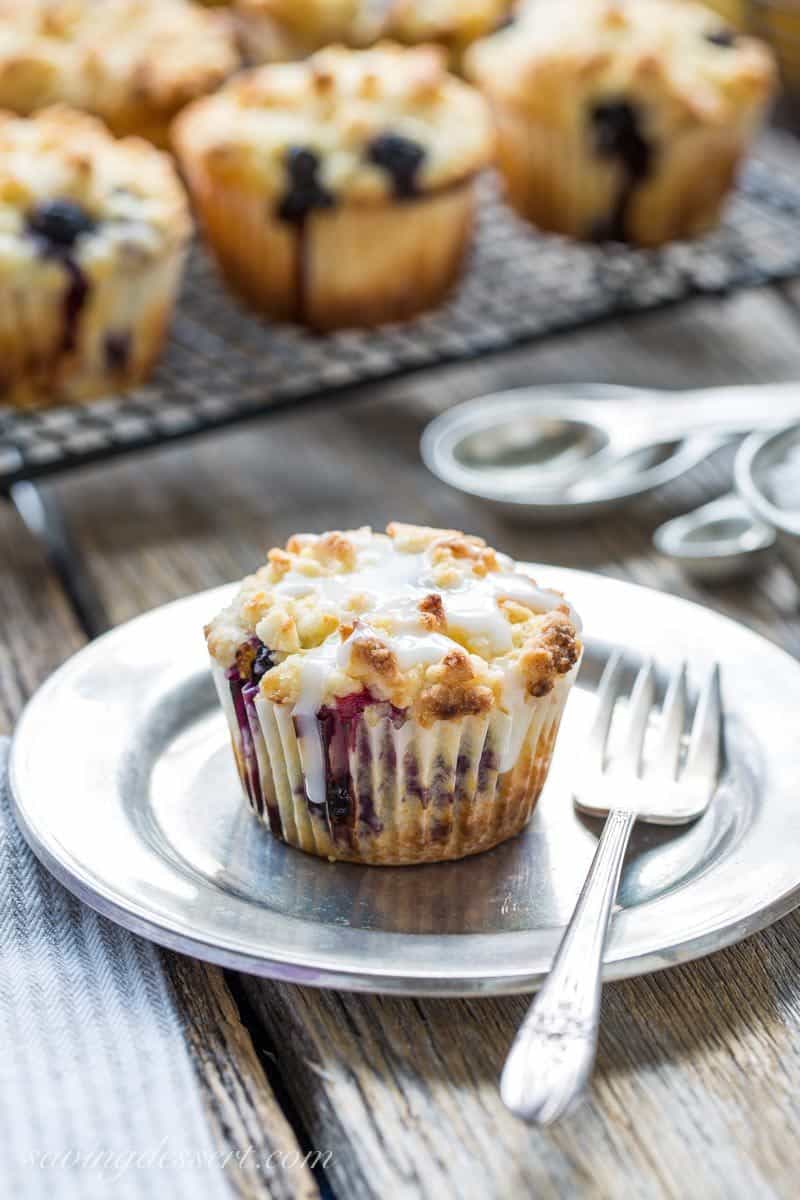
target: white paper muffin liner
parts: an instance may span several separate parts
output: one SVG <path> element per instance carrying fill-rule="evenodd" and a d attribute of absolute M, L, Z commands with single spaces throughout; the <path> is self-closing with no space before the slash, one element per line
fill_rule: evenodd
<path fill-rule="evenodd" d="M 379 205 L 344 203 L 328 210 L 313 210 L 301 222 L 288 222 L 269 212 L 262 188 L 230 179 L 221 187 L 179 132 L 176 145 L 207 243 L 228 285 L 253 308 L 275 319 L 298 322 L 322 331 L 379 324 L 406 319 L 442 303 L 460 275 L 471 240 L 476 206 L 475 176 L 407 200 L 390 199 Z"/>
<path fill-rule="evenodd" d="M 694 238 L 714 227 L 721 219 L 723 206 L 735 182 L 740 162 L 747 153 L 763 112 L 763 103 L 721 126 L 711 125 L 680 131 L 658 143 L 654 167 L 640 180 L 628 178 L 623 164 L 593 154 L 584 125 L 574 122 L 566 127 L 548 123 L 492 94 L 498 139 L 498 163 L 510 204 L 520 215 L 541 229 L 584 240 L 620 239 L 646 246 L 658 246 L 681 238 Z"/>
<path fill-rule="evenodd" d="M 511 741 L 511 718 L 501 711 L 443 721 L 424 727 L 387 703 L 372 702 L 351 717 L 328 709 L 307 728 L 299 727 L 291 706 L 276 704 L 243 687 L 212 659 L 214 682 L 229 725 L 238 771 L 249 806 L 275 836 L 293 846 L 322 857 L 386 865 L 455 859 L 486 850 L 519 832 L 528 821 L 546 779 L 562 714 L 577 668 L 558 679 L 549 695 L 526 701 L 527 727 Z M 325 757 L 327 786 L 322 786 L 317 767 L 320 745 Z"/>

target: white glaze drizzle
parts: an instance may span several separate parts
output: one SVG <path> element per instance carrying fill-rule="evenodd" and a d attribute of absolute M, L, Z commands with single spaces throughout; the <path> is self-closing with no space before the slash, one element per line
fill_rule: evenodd
<path fill-rule="evenodd" d="M 502 707 L 510 719 L 508 738 L 500 756 L 499 770 L 509 770 L 518 756 L 531 720 L 531 705 L 516 663 L 501 660 L 512 648 L 512 626 L 498 603 L 503 600 L 515 601 L 540 614 L 551 611 L 567 603 L 559 593 L 539 587 L 505 556 L 498 556 L 502 570 L 477 577 L 466 571 L 456 587 L 445 588 L 436 583 L 429 553 L 407 553 L 396 551 L 390 540 L 372 536 L 367 530 L 348 534 L 358 549 L 357 571 L 311 577 L 293 569 L 271 588 L 276 595 L 297 598 L 313 595 L 345 624 L 357 616 L 358 626 L 343 643 L 337 632 L 319 646 L 302 652 L 300 666 L 300 694 L 293 711 L 299 738 L 309 800 L 323 805 L 326 793 L 324 751 L 316 715 L 324 700 L 327 682 L 333 668 L 347 669 L 354 644 L 368 636 L 380 638 L 394 654 L 401 671 L 440 662 L 450 650 L 462 649 L 454 639 L 426 629 L 418 603 L 434 592 L 441 597 L 448 627 L 471 641 L 485 640 L 493 665 L 502 675 Z M 355 596 L 366 597 L 357 614 L 348 605 Z M 570 605 L 569 614 L 578 630 L 581 622 Z"/>
<path fill-rule="evenodd" d="M 306 790 L 309 798 L 315 804 L 324 804 L 326 795 L 326 777 L 323 742 L 317 719 L 317 713 L 322 705 L 328 678 L 337 661 L 338 639 L 332 638 L 303 655 L 300 664 L 300 694 L 292 712 L 302 759 Z"/>

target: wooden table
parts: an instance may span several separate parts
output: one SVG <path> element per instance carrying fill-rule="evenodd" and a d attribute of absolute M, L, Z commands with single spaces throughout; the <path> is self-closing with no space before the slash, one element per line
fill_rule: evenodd
<path fill-rule="evenodd" d="M 496 1093 L 499 1066 L 527 1004 L 524 997 L 466 1002 L 362 997 L 280 985 L 234 975 L 166 952 L 163 956 L 185 1014 L 192 1052 L 219 1145 L 266 1154 L 272 1148 L 332 1151 L 327 1167 L 228 1172 L 232 1185 L 242 1196 L 431 1197 L 615 1197 L 795 1198 L 800 1164 L 800 919 L 795 915 L 740 945 L 698 963 L 606 988 L 598 1070 L 589 1104 L 551 1131 L 532 1131 L 506 1114 Z M 800 656 L 798 589 L 779 565 L 751 583 L 704 590 L 653 554 L 650 537 L 657 523 L 725 490 L 729 480 L 724 455 L 635 509 L 568 528 L 541 529 L 510 525 L 434 481 L 418 460 L 418 436 L 430 416 L 454 401 L 506 385 L 573 379 L 675 386 L 800 377 L 800 290 L 787 287 L 744 293 L 568 335 L 512 353 L 366 390 L 348 404 L 321 405 L 205 440 L 96 468 L 46 486 L 46 496 L 71 530 L 74 552 L 68 566 L 91 624 L 117 623 L 175 597 L 243 575 L 293 531 L 403 520 L 471 529 L 519 557 L 590 569 L 685 595 L 740 619 Z M 9 730 L 32 689 L 96 629 L 82 628 L 60 578 L 10 506 L 0 505 L 0 725 Z"/>

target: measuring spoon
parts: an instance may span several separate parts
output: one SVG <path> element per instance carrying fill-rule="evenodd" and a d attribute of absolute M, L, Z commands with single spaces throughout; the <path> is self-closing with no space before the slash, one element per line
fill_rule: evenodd
<path fill-rule="evenodd" d="M 421 440 L 421 454 L 428 468 L 447 484 L 502 508 L 508 513 L 534 520 L 567 520 L 619 506 L 683 474 L 731 438 L 758 429 L 770 429 L 800 417 L 800 383 L 730 386 L 679 392 L 659 391 L 594 384 L 551 385 L 525 388 L 481 397 L 447 410 L 427 426 Z"/>

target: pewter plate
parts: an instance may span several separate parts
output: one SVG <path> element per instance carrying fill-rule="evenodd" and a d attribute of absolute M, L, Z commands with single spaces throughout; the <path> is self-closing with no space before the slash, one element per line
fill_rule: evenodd
<path fill-rule="evenodd" d="M 207 668 L 201 627 L 230 596 L 230 588 L 215 589 L 156 610 L 95 641 L 56 672 L 31 701 L 16 732 L 10 775 L 18 820 L 33 850 L 65 885 L 101 913 L 166 946 L 244 971 L 303 984 L 406 994 L 455 995 L 519 992 L 535 988 L 548 970 L 596 844 L 598 826 L 575 815 L 570 799 L 570 774 L 592 713 L 597 683 L 610 651 L 623 647 L 631 672 L 651 654 L 665 675 L 679 658 L 688 658 L 695 687 L 713 656 L 721 661 L 726 720 L 724 775 L 706 815 L 682 831 L 644 827 L 635 831 L 606 958 L 606 978 L 630 976 L 689 960 L 734 942 L 774 921 L 800 902 L 800 664 L 768 642 L 729 620 L 677 598 L 602 577 L 556 568 L 532 567 L 541 581 L 566 590 L 582 613 L 589 636 L 578 682 L 570 700 L 550 777 L 529 830 L 511 843 L 463 862 L 407 868 L 372 868 L 317 860 L 274 841 L 244 807 Z"/>

